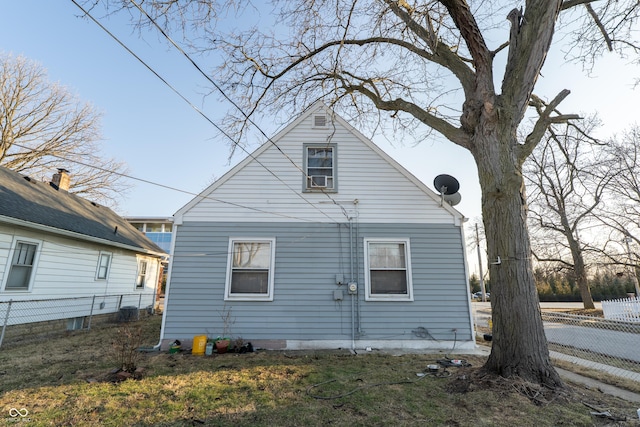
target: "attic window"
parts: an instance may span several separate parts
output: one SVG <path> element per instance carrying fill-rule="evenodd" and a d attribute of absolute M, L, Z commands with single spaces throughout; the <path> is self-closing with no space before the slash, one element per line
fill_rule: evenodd
<path fill-rule="evenodd" d="M 337 144 L 331 144 L 316 145 L 310 144 L 304 144 L 304 159 L 305 173 L 304 178 L 303 191 L 307 192 L 314 191 L 326 191 L 337 192 L 337 179 L 336 156 Z"/>
<path fill-rule="evenodd" d="M 329 125 L 328 124 L 327 116 L 323 114 L 318 114 L 313 116 L 313 127 L 316 128 L 325 128 Z"/>

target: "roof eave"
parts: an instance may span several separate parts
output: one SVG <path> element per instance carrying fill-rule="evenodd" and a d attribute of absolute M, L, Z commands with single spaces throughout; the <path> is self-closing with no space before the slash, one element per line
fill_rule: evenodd
<path fill-rule="evenodd" d="M 167 253 L 152 251 L 141 247 L 129 245 L 83 234 L 71 231 L 18 219 L 2 215 L 0 215 L 0 223 L 5 223 L 32 229 L 46 232 L 70 238 L 96 243 L 128 250 L 160 258 L 168 257 Z"/>

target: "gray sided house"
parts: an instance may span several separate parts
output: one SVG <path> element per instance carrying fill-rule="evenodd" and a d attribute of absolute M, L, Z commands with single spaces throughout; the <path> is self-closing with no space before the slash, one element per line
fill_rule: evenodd
<path fill-rule="evenodd" d="M 152 305 L 161 268 L 160 263 L 167 254 L 111 209 L 89 201 L 68 192 L 70 176 L 61 168 L 52 182 L 40 182 L 0 166 L 0 315 L 4 321 L 9 310 L 7 325 L 81 317 L 91 314 L 97 315 L 117 311 L 117 305 Z M 125 294 L 132 298 L 129 302 L 109 297 Z M 64 303 L 54 304 L 49 302 L 63 298 L 70 300 Z M 92 308 L 92 300 L 97 297 L 96 306 Z"/>
<path fill-rule="evenodd" d="M 164 349 L 175 339 L 188 342 L 198 335 L 239 337 L 257 347 L 271 349 L 358 349 L 469 350 L 475 347 L 467 274 L 462 215 L 354 128 L 322 104 L 314 105 L 175 214 L 173 250 L 161 338 Z M 228 332 L 222 319 L 229 313 Z"/>

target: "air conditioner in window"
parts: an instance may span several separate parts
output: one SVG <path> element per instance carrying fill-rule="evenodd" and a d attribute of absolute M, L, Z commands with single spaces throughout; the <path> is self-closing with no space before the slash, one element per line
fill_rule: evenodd
<path fill-rule="evenodd" d="M 323 175 L 319 175 L 314 176 L 310 176 L 310 187 L 315 188 L 326 188 L 327 186 L 327 176 Z"/>

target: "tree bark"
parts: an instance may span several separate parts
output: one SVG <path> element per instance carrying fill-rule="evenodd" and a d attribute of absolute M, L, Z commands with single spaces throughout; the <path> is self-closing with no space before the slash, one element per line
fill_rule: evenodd
<path fill-rule="evenodd" d="M 595 307 L 588 283 L 587 274 L 585 263 L 579 243 L 572 235 L 567 236 L 573 260 L 574 270 L 577 285 L 579 289 L 583 303 L 583 307 L 586 309 L 595 309 Z"/>
<path fill-rule="evenodd" d="M 578 267 L 577 260 L 575 266 L 576 282 L 580 292 L 583 303 L 584 309 L 595 309 L 595 305 L 592 297 L 588 283 L 586 270 L 585 268 L 584 261 L 581 254 L 578 255 L 580 261 L 581 267 Z"/>
<path fill-rule="evenodd" d="M 489 270 L 492 283 L 491 302 L 493 322 L 493 348 L 483 370 L 506 377 L 518 377 L 553 388 L 563 387 L 563 382 L 551 364 L 532 270 L 530 241 L 526 221 L 527 212 L 526 197 L 521 164 L 515 152 L 518 146 L 515 136 L 509 129 L 486 123 L 476 132 L 482 140 L 476 140 L 474 146 L 484 148 L 472 151 L 477 163 L 482 192 L 482 209 L 488 250 Z"/>

